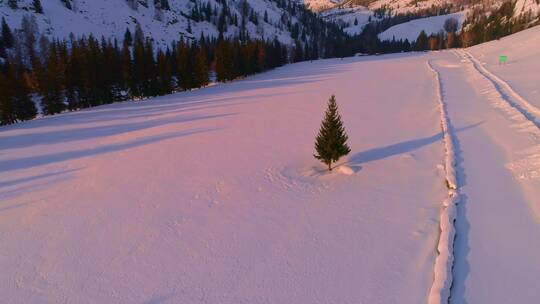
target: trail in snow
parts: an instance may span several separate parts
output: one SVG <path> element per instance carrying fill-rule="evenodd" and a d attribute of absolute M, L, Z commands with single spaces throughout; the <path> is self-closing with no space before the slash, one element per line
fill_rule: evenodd
<path fill-rule="evenodd" d="M 430 61 L 427 62 L 429 70 L 433 73 L 434 77 L 437 94 L 437 99 L 439 106 L 440 118 L 445 148 L 445 178 L 448 189 L 448 196 L 444 201 L 441 209 L 440 220 L 440 234 L 437 249 L 438 255 L 435 262 L 434 271 L 434 281 L 428 297 L 428 304 L 442 304 L 447 303 L 450 296 L 450 290 L 452 283 L 452 269 L 454 261 L 453 253 L 454 249 L 455 229 L 454 225 L 456 217 L 456 206 L 459 200 L 458 184 L 456 172 L 456 165 L 455 136 L 448 115 L 446 105 L 444 101 L 443 90 L 439 73 L 433 67 Z"/>
<path fill-rule="evenodd" d="M 456 51 L 460 56 L 473 65 L 477 72 L 484 76 L 488 80 L 490 81 L 501 96 L 500 97 L 510 105 L 515 108 L 525 116 L 529 120 L 535 124 L 540 129 L 540 109 L 529 102 L 514 90 L 508 83 L 486 69 L 479 60 L 478 60 L 469 52 L 462 50 L 460 51 Z"/>
<path fill-rule="evenodd" d="M 506 112 L 514 122 L 514 127 L 528 134 L 536 144 L 520 151 L 521 157 L 507 164 L 507 167 L 520 179 L 536 179 L 540 178 L 540 108 L 534 105 L 514 90 L 510 84 L 494 74 L 484 67 L 480 61 L 467 51 L 462 50 L 455 53 L 462 58 L 462 62 L 470 63 L 476 71 L 492 84 L 493 90 L 487 91 L 491 96 L 491 100 L 495 107 L 499 108 Z M 540 220 L 540 204 L 530 204 L 537 218 Z"/>
<path fill-rule="evenodd" d="M 466 58 L 447 52 L 439 54 L 432 64 L 440 74 L 444 89 L 444 96 L 450 118 L 456 129 L 471 125 L 475 126 L 457 134 L 456 149 L 459 155 L 458 179 L 460 184 L 460 203 L 457 208 L 456 231 L 454 254 L 453 282 L 449 303 L 534 303 L 540 296 L 536 283 L 540 278 L 540 227 L 531 208 L 540 193 L 519 181 L 505 165 L 514 161 L 516 157 L 515 152 L 536 145 L 538 140 L 530 131 L 537 128 L 519 111 L 510 105 L 491 80 L 477 70 Z"/>

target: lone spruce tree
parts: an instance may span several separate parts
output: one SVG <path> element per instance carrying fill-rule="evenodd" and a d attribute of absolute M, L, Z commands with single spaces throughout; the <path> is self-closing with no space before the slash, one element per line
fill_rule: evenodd
<path fill-rule="evenodd" d="M 350 149 L 347 143 L 348 137 L 345 131 L 334 95 L 332 95 L 328 103 L 328 107 L 326 111 L 325 116 L 315 142 L 315 149 L 317 153 L 313 156 L 318 159 L 328 166 L 328 170 L 332 171 L 332 164 L 337 161 L 342 157 L 350 153 Z"/>

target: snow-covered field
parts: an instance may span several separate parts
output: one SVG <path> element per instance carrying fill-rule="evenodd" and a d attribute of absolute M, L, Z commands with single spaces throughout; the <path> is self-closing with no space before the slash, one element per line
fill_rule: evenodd
<path fill-rule="evenodd" d="M 466 12 L 461 12 L 452 14 L 423 18 L 414 20 L 396 25 L 379 34 L 379 40 L 390 40 L 394 39 L 399 40 L 407 40 L 411 42 L 415 41 L 423 30 L 427 35 L 436 34 L 444 30 L 444 24 L 448 18 L 455 18 L 458 22 L 458 29 L 461 29 L 463 23 L 466 17 Z"/>
<path fill-rule="evenodd" d="M 445 196 L 443 171 L 439 168 L 443 157 L 438 111 L 430 73 L 416 67 L 424 58 L 419 54 L 360 59 L 330 60 L 292 65 L 243 81 L 147 101 L 118 104 L 38 120 L 1 129 L 0 187 L 0 293 L 12 303 L 68 302 L 169 303 L 293 303 L 423 302 L 431 286 L 438 227 L 439 207 Z M 313 157 L 313 143 L 329 96 L 335 93 L 350 135 L 351 156 L 343 161 L 356 173 L 350 176 L 338 173 L 322 174 L 323 167 Z M 411 70 L 414 76 L 404 80 L 394 69 Z M 384 80 L 397 84 L 391 90 L 379 84 Z"/>
<path fill-rule="evenodd" d="M 534 303 L 540 296 L 537 283 L 540 279 L 540 174 L 526 174 L 530 168 L 540 168 L 540 126 L 533 106 L 538 106 L 536 62 L 540 55 L 538 27 L 502 40 L 466 50 L 325 60 L 295 64 L 240 81 L 140 102 L 126 102 L 44 118 L 0 129 L 0 293 L 5 303 L 425 303 L 442 270 L 454 279 L 450 303 Z M 342 168 L 328 174 L 313 157 L 313 143 L 329 95 L 335 94 L 350 138 L 351 154 L 340 162 Z M 438 252 L 440 219 L 449 195 L 447 171 L 456 169 L 457 216 L 455 250 Z M 434 269 L 436 259 L 444 254 L 455 260 L 454 269 Z M 495 66 L 493 56 L 503 52 L 511 58 L 507 66 Z M 448 128 L 441 130 L 441 119 L 446 119 Z"/>

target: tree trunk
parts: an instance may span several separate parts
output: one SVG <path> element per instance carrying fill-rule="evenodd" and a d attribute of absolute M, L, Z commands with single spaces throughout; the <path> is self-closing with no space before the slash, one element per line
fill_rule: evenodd
<path fill-rule="evenodd" d="M 328 164 L 328 170 L 331 171 L 332 171 L 332 166 L 330 165 L 332 165 L 330 161 Z"/>

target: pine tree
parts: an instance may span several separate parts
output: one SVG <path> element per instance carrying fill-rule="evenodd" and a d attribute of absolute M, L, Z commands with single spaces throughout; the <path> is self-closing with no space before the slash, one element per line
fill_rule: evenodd
<path fill-rule="evenodd" d="M 130 28 L 126 28 L 126 31 L 124 35 L 124 44 L 128 46 L 132 46 L 133 44 L 133 38 L 130 30 L 128 29 Z"/>
<path fill-rule="evenodd" d="M 191 56 L 190 48 L 182 40 L 177 47 L 177 57 L 176 55 L 177 61 L 178 77 L 180 87 L 184 90 L 190 90 L 193 86 L 193 61 L 191 60 Z"/>
<path fill-rule="evenodd" d="M 193 66 L 193 77 L 194 87 L 201 87 L 205 86 L 209 83 L 208 70 L 207 55 L 205 49 L 201 47 L 196 47 L 194 51 Z"/>
<path fill-rule="evenodd" d="M 30 89 L 25 78 L 25 74 L 23 72 L 20 68 L 17 69 L 13 67 L 8 73 L 8 77 L 12 78 L 13 86 L 13 96 L 14 108 L 13 108 L 16 118 L 20 121 L 32 119 L 37 115 L 37 110 L 34 103 L 30 97 Z"/>
<path fill-rule="evenodd" d="M 53 43 L 49 52 L 47 59 L 47 63 L 44 82 L 42 89 L 43 98 L 42 101 L 43 112 L 48 115 L 59 113 L 65 108 L 63 90 L 62 86 L 63 72 L 61 69 L 61 64 L 58 57 L 58 48 L 56 43 Z"/>
<path fill-rule="evenodd" d="M 8 50 L 14 46 L 14 39 L 13 34 L 10 28 L 5 19 L 6 18 L 2 18 L 1 34 L 4 45 Z"/>
<path fill-rule="evenodd" d="M 61 1 L 67 9 L 72 10 L 72 7 L 71 0 L 61 0 Z"/>
<path fill-rule="evenodd" d="M 222 82 L 223 81 L 233 80 L 235 76 L 234 60 L 232 54 L 232 49 L 229 40 L 223 40 L 219 42 L 216 48 L 215 61 L 216 59 L 216 69 L 215 67 L 216 72 L 217 80 Z"/>
<path fill-rule="evenodd" d="M 16 122 L 16 117 L 15 117 L 13 101 L 12 99 L 13 89 L 10 85 L 9 79 L 0 71 L 0 125 L 6 125 L 11 124 Z"/>
<path fill-rule="evenodd" d="M 7 52 L 1 36 L 0 37 L 0 58 L 7 58 Z M 0 67 L 1 69 L 1 64 Z"/>
<path fill-rule="evenodd" d="M 345 131 L 334 95 L 332 95 L 329 101 L 327 110 L 315 143 L 315 149 L 317 153 L 313 156 L 318 159 L 328 166 L 328 170 L 332 171 L 332 164 L 337 161 L 342 157 L 350 153 L 350 149 L 347 143 L 348 137 Z"/>
<path fill-rule="evenodd" d="M 122 86 L 121 86 L 123 90 L 128 91 L 128 89 L 133 87 L 132 82 L 133 77 L 132 75 L 133 71 L 132 66 L 131 52 L 128 45 L 124 43 L 121 53 L 121 65 L 123 80 Z"/>
<path fill-rule="evenodd" d="M 9 0 L 7 1 L 10 8 L 16 10 L 14 9 L 18 9 L 18 1 L 16 0 Z"/>
<path fill-rule="evenodd" d="M 172 76 L 171 65 L 170 65 L 166 54 L 160 51 L 159 50 L 157 57 L 158 76 L 159 80 L 159 94 L 161 95 L 170 94 L 172 91 Z"/>
<path fill-rule="evenodd" d="M 43 14 L 43 8 L 41 4 L 40 0 L 33 0 L 32 4 L 34 11 L 38 14 Z"/>
<path fill-rule="evenodd" d="M 414 50 L 417 51 L 424 51 L 428 49 L 428 42 L 429 38 L 425 32 L 423 29 L 416 40 Z"/>

